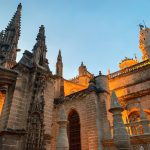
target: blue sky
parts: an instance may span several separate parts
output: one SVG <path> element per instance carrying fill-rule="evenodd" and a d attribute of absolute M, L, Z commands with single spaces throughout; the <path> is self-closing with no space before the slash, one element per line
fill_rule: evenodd
<path fill-rule="evenodd" d="M 141 61 L 141 52 L 138 46 L 139 36 L 139 29 L 138 24 L 143 22 L 143 20 L 145 21 L 147 26 L 150 26 L 150 0 L 78 0 L 17 0 L 0 0 L 0 30 L 4 29 L 13 15 L 19 2 L 21 2 L 23 6 L 22 15 L 22 20 L 21 35 L 19 43 L 19 47 L 21 51 L 18 55 L 17 59 L 20 59 L 24 50 L 32 50 L 39 27 L 42 24 L 44 24 L 46 29 L 46 34 L 47 40 L 46 40 L 48 51 L 47 57 L 49 60 L 50 68 L 54 74 L 55 72 L 55 66 L 58 50 L 61 49 L 63 58 L 64 70 L 64 78 L 71 78 L 77 75 L 78 68 L 82 60 L 86 66 L 87 66 L 88 70 L 96 75 L 98 74 L 99 70 L 101 70 L 103 74 L 107 74 L 109 67 L 111 72 L 117 71 L 119 62 L 126 56 L 131 58 L 134 57 L 135 52 Z"/>

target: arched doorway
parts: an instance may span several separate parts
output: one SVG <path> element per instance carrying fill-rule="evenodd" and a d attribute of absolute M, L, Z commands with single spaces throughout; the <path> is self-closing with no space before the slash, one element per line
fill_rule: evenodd
<path fill-rule="evenodd" d="M 81 146 L 80 131 L 80 119 L 78 113 L 74 110 L 72 110 L 69 115 L 68 118 L 69 123 L 68 124 L 68 132 L 69 146 L 69 150 L 81 150 Z"/>

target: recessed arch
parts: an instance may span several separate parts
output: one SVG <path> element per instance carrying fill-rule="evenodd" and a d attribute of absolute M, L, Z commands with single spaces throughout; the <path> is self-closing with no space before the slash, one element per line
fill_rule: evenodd
<path fill-rule="evenodd" d="M 69 146 L 69 150 L 81 150 L 81 144 L 80 129 L 80 118 L 78 112 L 74 109 L 72 109 L 68 115 L 68 123 L 69 121 L 68 126 L 68 132 Z"/>

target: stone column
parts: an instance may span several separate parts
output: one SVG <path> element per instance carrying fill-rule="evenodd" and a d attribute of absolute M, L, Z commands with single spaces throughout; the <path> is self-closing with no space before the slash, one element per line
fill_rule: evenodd
<path fill-rule="evenodd" d="M 58 136 L 56 142 L 56 150 L 69 150 L 69 144 L 67 134 L 67 123 L 68 123 L 65 111 L 63 104 L 60 110 L 60 117 L 58 122 L 59 126 L 59 131 Z"/>
<path fill-rule="evenodd" d="M 130 150 L 130 140 L 126 130 L 126 128 L 124 124 L 122 118 L 122 114 L 120 113 L 124 110 L 123 109 L 120 105 L 118 101 L 117 97 L 114 91 L 113 90 L 111 97 L 111 105 L 109 110 L 113 115 L 113 119 L 114 135 L 113 140 L 114 138 L 114 143 L 118 149 L 119 150 Z"/>

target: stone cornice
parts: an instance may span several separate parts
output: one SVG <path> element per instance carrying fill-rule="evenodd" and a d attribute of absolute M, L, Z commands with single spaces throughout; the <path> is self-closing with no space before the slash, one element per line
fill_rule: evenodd
<path fill-rule="evenodd" d="M 26 133 L 27 132 L 23 129 L 6 129 L 8 130 L 0 131 L 0 136 L 5 135 L 25 135 Z"/>
<path fill-rule="evenodd" d="M 144 70 L 142 69 L 150 68 L 150 61 L 149 60 L 145 60 L 147 61 L 144 61 L 132 66 L 118 71 L 110 74 L 109 77 L 109 79 L 110 81 L 114 79 L 114 78 L 118 78 L 124 76 L 126 76 L 133 73 L 138 72 Z"/>
<path fill-rule="evenodd" d="M 120 97 L 119 98 L 120 101 L 127 101 L 131 99 L 133 99 L 147 95 L 150 95 L 150 88 L 143 90 L 133 93 L 128 94 Z"/>
<path fill-rule="evenodd" d="M 128 84 L 125 86 L 121 86 L 117 88 L 112 89 L 115 90 L 119 90 L 132 86 L 145 82 L 150 81 L 150 78 L 148 78 L 143 80 L 142 80 L 135 83 L 129 84 Z"/>
<path fill-rule="evenodd" d="M 54 101 L 55 106 L 56 105 L 61 104 L 65 102 L 74 100 L 79 99 L 80 99 L 86 96 L 92 92 L 95 92 L 97 94 L 101 93 L 105 93 L 109 94 L 107 91 L 103 90 L 96 90 L 87 88 L 87 89 L 82 90 L 69 95 L 65 97 L 56 98 Z"/>
<path fill-rule="evenodd" d="M 7 85 L 11 84 L 15 82 L 18 75 L 19 74 L 15 71 L 10 69 L 6 69 L 6 68 L 0 66 L 0 85 Z"/>

